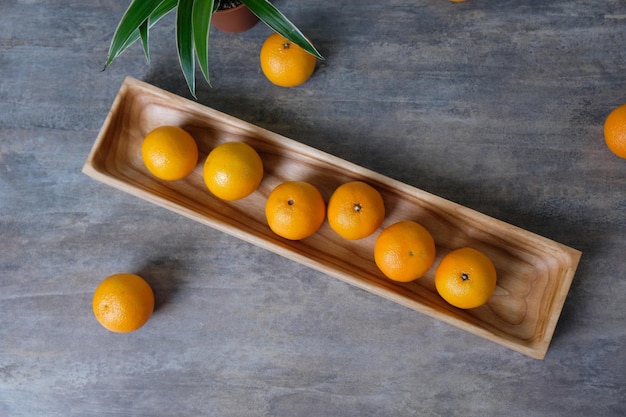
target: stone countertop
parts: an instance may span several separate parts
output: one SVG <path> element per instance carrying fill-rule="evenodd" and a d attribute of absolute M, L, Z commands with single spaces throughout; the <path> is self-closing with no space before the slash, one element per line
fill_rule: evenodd
<path fill-rule="evenodd" d="M 311 38 L 325 57 L 309 81 L 291 90 L 270 85 L 259 70 L 258 51 L 271 30 L 261 24 L 239 36 L 211 31 L 210 68 L 213 87 L 198 79 L 198 102 L 584 252 L 545 360 L 532 359 L 97 182 L 80 172 L 123 79 L 129 75 L 179 95 L 190 97 L 176 58 L 173 15 L 167 15 L 151 32 L 151 62 L 148 66 L 138 44 L 101 72 L 111 37 L 127 1 L 10 1 L 0 4 L 0 238 L 0 416 L 407 416 L 626 416 L 626 221 L 626 161 L 612 155 L 603 142 L 602 126 L 608 112 L 626 101 L 626 6 L 621 1 L 479 1 L 354 1 L 350 8 L 317 0 L 274 3 Z M 157 306 L 152 319 L 139 331 L 124 335 L 109 333 L 95 321 L 90 301 L 96 285 L 108 275 L 123 271 L 139 273 L 154 287 Z"/>

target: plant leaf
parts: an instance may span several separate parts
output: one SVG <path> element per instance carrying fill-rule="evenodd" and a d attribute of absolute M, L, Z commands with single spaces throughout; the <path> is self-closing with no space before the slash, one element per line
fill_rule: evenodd
<path fill-rule="evenodd" d="M 162 0 L 158 7 L 154 11 L 146 21 L 145 19 L 139 28 L 139 33 L 148 64 L 150 64 L 150 52 L 148 47 L 149 33 L 150 29 L 164 16 L 173 10 L 178 2 L 178 0 Z M 134 31 L 129 40 L 128 45 L 130 45 L 137 40 L 137 33 Z"/>
<path fill-rule="evenodd" d="M 195 99 L 195 67 L 194 46 L 192 18 L 193 12 L 194 0 L 179 0 L 178 3 L 176 17 L 176 33 L 177 47 L 180 64 L 182 71 L 190 91 Z"/>
<path fill-rule="evenodd" d="M 194 0 L 192 21 L 195 48 L 200 68 L 208 84 L 210 85 L 208 65 L 208 59 L 209 33 L 211 18 L 214 8 L 214 0 Z"/>
<path fill-rule="evenodd" d="M 219 9 L 221 4 L 221 0 L 215 0 L 214 3 L 213 9 L 212 13 L 214 13 Z"/>
<path fill-rule="evenodd" d="M 139 29 L 139 32 L 145 56 L 148 64 L 150 63 L 149 48 L 149 19 L 147 19 L 140 25 Z"/>
<path fill-rule="evenodd" d="M 150 16 L 148 20 L 149 21 L 148 30 L 154 26 L 159 20 L 176 7 L 177 3 L 177 0 L 163 0 L 155 10 Z M 120 49 L 120 51 L 117 55 L 121 54 L 127 48 L 140 38 L 140 34 L 141 26 L 139 29 L 135 30 Z M 142 39 L 142 42 L 144 42 L 144 50 L 148 48 L 148 42 Z M 145 21 L 141 24 L 143 25 L 147 22 Z M 112 62 L 112 58 L 109 63 Z"/>
<path fill-rule="evenodd" d="M 159 5 L 150 16 L 150 28 L 159 21 L 159 20 L 176 7 L 177 3 L 177 0 L 162 0 Z"/>
<path fill-rule="evenodd" d="M 293 23 L 286 18 L 282 13 L 267 0 L 241 0 L 259 19 L 272 29 L 290 41 L 301 47 L 308 52 L 320 59 L 324 59 L 322 56 L 313 45 Z"/>
<path fill-rule="evenodd" d="M 105 68 L 109 66 L 111 62 L 140 37 L 139 28 L 158 8 L 162 2 L 158 1 L 144 0 L 133 0 L 120 21 L 112 39 L 107 59 L 105 64 Z"/>

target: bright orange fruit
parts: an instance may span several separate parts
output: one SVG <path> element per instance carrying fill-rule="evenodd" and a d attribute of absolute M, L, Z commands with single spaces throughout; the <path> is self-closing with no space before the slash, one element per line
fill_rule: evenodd
<path fill-rule="evenodd" d="M 209 154 L 204 164 L 203 173 L 205 183 L 207 187 L 214 195 L 223 200 L 237 200 L 247 196 L 257 189 L 263 177 L 263 163 L 258 153 L 249 145 L 243 142 L 226 142 L 214 148 Z"/>
<path fill-rule="evenodd" d="M 144 279 L 134 274 L 123 273 L 110 276 L 101 282 L 95 290 L 92 302 L 92 306 L 95 317 L 102 326 L 111 331 L 123 333 L 137 330 L 147 322 L 153 313 L 155 300 L 151 287 Z"/>
<path fill-rule="evenodd" d="M 411 221 L 401 221 L 390 226 L 383 230 L 376 240 L 374 251 L 375 262 L 384 275 L 393 280 L 403 282 L 409 282 L 421 277 L 429 270 L 435 260 L 436 250 L 434 239 L 427 229 L 418 223 Z"/>
<path fill-rule="evenodd" d="M 142 158 L 146 167 L 152 174 L 161 179 L 170 181 L 182 179 L 193 171 L 197 164 L 198 158 L 198 150 L 196 142 L 190 134 L 178 126 L 161 126 L 156 128 L 147 134 L 142 144 Z"/>
<path fill-rule="evenodd" d="M 265 208 L 268 225 L 273 232 L 282 237 L 292 240 L 299 240 L 310 236 L 318 230 L 325 219 L 326 209 L 324 200 L 318 189 L 310 183 L 299 181 L 288 181 L 277 186 L 268 197 Z"/>
<path fill-rule="evenodd" d="M 293 87 L 301 84 L 308 80 L 314 71 L 316 63 L 316 57 L 308 53 L 304 49 L 276 33 L 272 33 L 266 40 L 262 46 L 260 53 L 260 63 L 262 71 L 269 81 L 276 85 L 284 87 Z"/>
<path fill-rule="evenodd" d="M 367 183 L 359 181 L 352 181 L 341 185 L 334 192 L 329 200 L 327 217 L 331 228 L 342 237 L 349 240 L 357 240 L 368 236 L 375 232 L 382 223 L 385 216 L 385 209 L 383 199 L 379 192 Z"/>
<path fill-rule="evenodd" d="M 622 104 L 610 112 L 605 121 L 604 126 L 604 136 L 606 144 L 614 154 L 622 158 L 626 158 L 626 104 Z"/>
<path fill-rule="evenodd" d="M 495 266 L 488 256 L 477 250 L 469 247 L 465 247 L 451 251 L 445 255 L 437 268 L 435 275 L 435 285 L 438 292 L 448 303 L 459 308 L 466 309 L 476 308 L 486 303 L 495 291 L 497 278 Z"/>

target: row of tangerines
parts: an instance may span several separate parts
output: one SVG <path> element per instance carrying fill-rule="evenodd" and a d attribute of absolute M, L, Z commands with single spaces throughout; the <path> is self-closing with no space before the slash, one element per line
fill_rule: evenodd
<path fill-rule="evenodd" d="M 316 233 L 326 218 L 331 229 L 344 239 L 357 240 L 370 236 L 379 229 L 385 218 L 385 206 L 381 194 L 373 186 L 361 181 L 353 181 L 342 184 L 332 193 L 327 206 L 321 193 L 313 184 L 302 181 L 286 181 L 271 190 L 265 205 L 265 214 L 269 228 L 277 235 L 290 240 L 302 240 Z M 384 275 L 393 281 L 408 282 L 420 278 L 432 267 L 436 256 L 436 245 L 430 232 L 419 223 L 412 221 L 400 221 L 384 229 L 376 239 L 374 247 L 374 262 Z M 435 285 L 438 293 L 450 304 L 460 308 L 475 308 L 485 304 L 494 292 L 496 284 L 496 273 L 494 265 L 486 255 L 471 247 L 456 249 L 443 257 L 435 272 Z M 218 198 L 229 201 L 242 199 L 257 189 L 264 175 L 263 162 L 256 150 L 246 143 L 235 141 L 218 145 L 208 154 L 203 167 L 203 179 L 210 192 Z M 93 308 L 97 318 L 107 328 L 114 331 L 130 331 L 142 326 L 150 316 L 153 297 L 149 285 L 136 275 L 123 274 L 111 277 L 103 282 L 94 297 Z M 184 178 L 196 168 L 199 153 L 196 142 L 188 132 L 177 126 L 160 126 L 148 133 L 142 144 L 142 158 L 147 169 L 159 179 L 170 181 Z M 143 302 L 127 302 L 125 306 L 113 307 L 111 291 L 127 295 L 138 289 Z M 146 303 L 148 307 L 139 309 L 134 313 L 122 310 L 140 307 Z M 137 317 L 136 321 L 128 323 L 129 317 Z M 123 290 L 125 281 L 132 287 Z"/>
<path fill-rule="evenodd" d="M 154 306 L 154 295 L 148 283 L 139 276 L 132 274 L 115 274 L 102 281 L 95 291 L 92 304 L 95 316 L 104 327 L 114 332 L 128 332 L 140 328 L 151 316 Z M 491 296 L 495 287 L 496 273 L 493 264 L 487 256 L 472 248 L 461 248 L 449 253 L 443 258 L 436 271 L 435 280 L 437 291 L 450 303 L 462 308 L 471 308 L 485 303 Z M 434 241 L 427 230 L 415 222 L 399 222 L 382 231 L 375 244 L 374 255 L 376 263 L 383 273 L 392 279 L 406 281 L 423 271 L 428 270 L 434 259 Z M 318 190 L 310 184 L 301 182 L 288 182 L 279 186 L 270 194 L 266 206 L 266 215 L 270 228 L 277 234 L 290 239 L 301 239 L 315 232 L 324 221 L 324 202 Z M 241 142 L 221 145 L 213 150 L 205 163 L 204 178 L 208 188 L 218 197 L 232 200 L 248 195 L 258 187 L 263 175 L 262 160 L 253 149 Z M 367 184 L 357 182 L 341 185 L 328 202 L 328 219 L 332 229 L 348 239 L 372 232 L 380 226 L 378 222 L 384 215 L 384 205 L 379 193 Z M 142 144 L 142 156 L 147 169 L 162 180 L 175 180 L 185 177 L 196 167 L 198 156 L 198 150 L 194 139 L 180 127 L 164 126 L 149 133 Z M 626 103 L 609 112 L 604 124 L 604 138 L 609 149 L 619 157 L 626 158 Z M 298 82 L 306 80 L 312 71 L 312 64 L 306 64 L 307 71 Z M 233 177 L 227 174 L 226 166 L 237 174 Z M 357 223 L 369 218 L 368 225 Z M 356 192 L 358 199 L 348 198 Z"/>

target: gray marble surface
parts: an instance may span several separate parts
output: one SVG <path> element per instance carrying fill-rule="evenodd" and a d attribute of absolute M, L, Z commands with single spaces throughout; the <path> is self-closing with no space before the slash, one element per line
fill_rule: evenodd
<path fill-rule="evenodd" d="M 626 100 L 626 4 L 622 1 L 556 0 L 470 0 L 459 5 L 443 0 L 399 1 L 274 1 L 304 31 L 326 57 L 307 84 L 289 90 L 268 84 L 258 66 L 258 50 L 270 30 L 261 24 L 241 36 L 211 32 L 210 66 L 213 86 L 199 82 L 198 102 L 583 251 L 583 255 L 546 358 L 540 362 L 383 299 L 92 180 L 80 171 L 124 77 L 130 75 L 185 97 L 190 97 L 176 59 L 173 16 L 168 16 L 152 31 L 149 67 L 138 44 L 101 72 L 113 31 L 128 1 L 2 0 L 0 8 L 0 416 L 278 416 L 626 416 L 626 161 L 613 156 L 604 145 L 601 126 L 609 111 Z M 121 270 L 142 274 L 156 290 L 157 310 L 146 327 L 122 336 L 105 331 L 91 313 L 91 298 L 98 281 Z"/>

